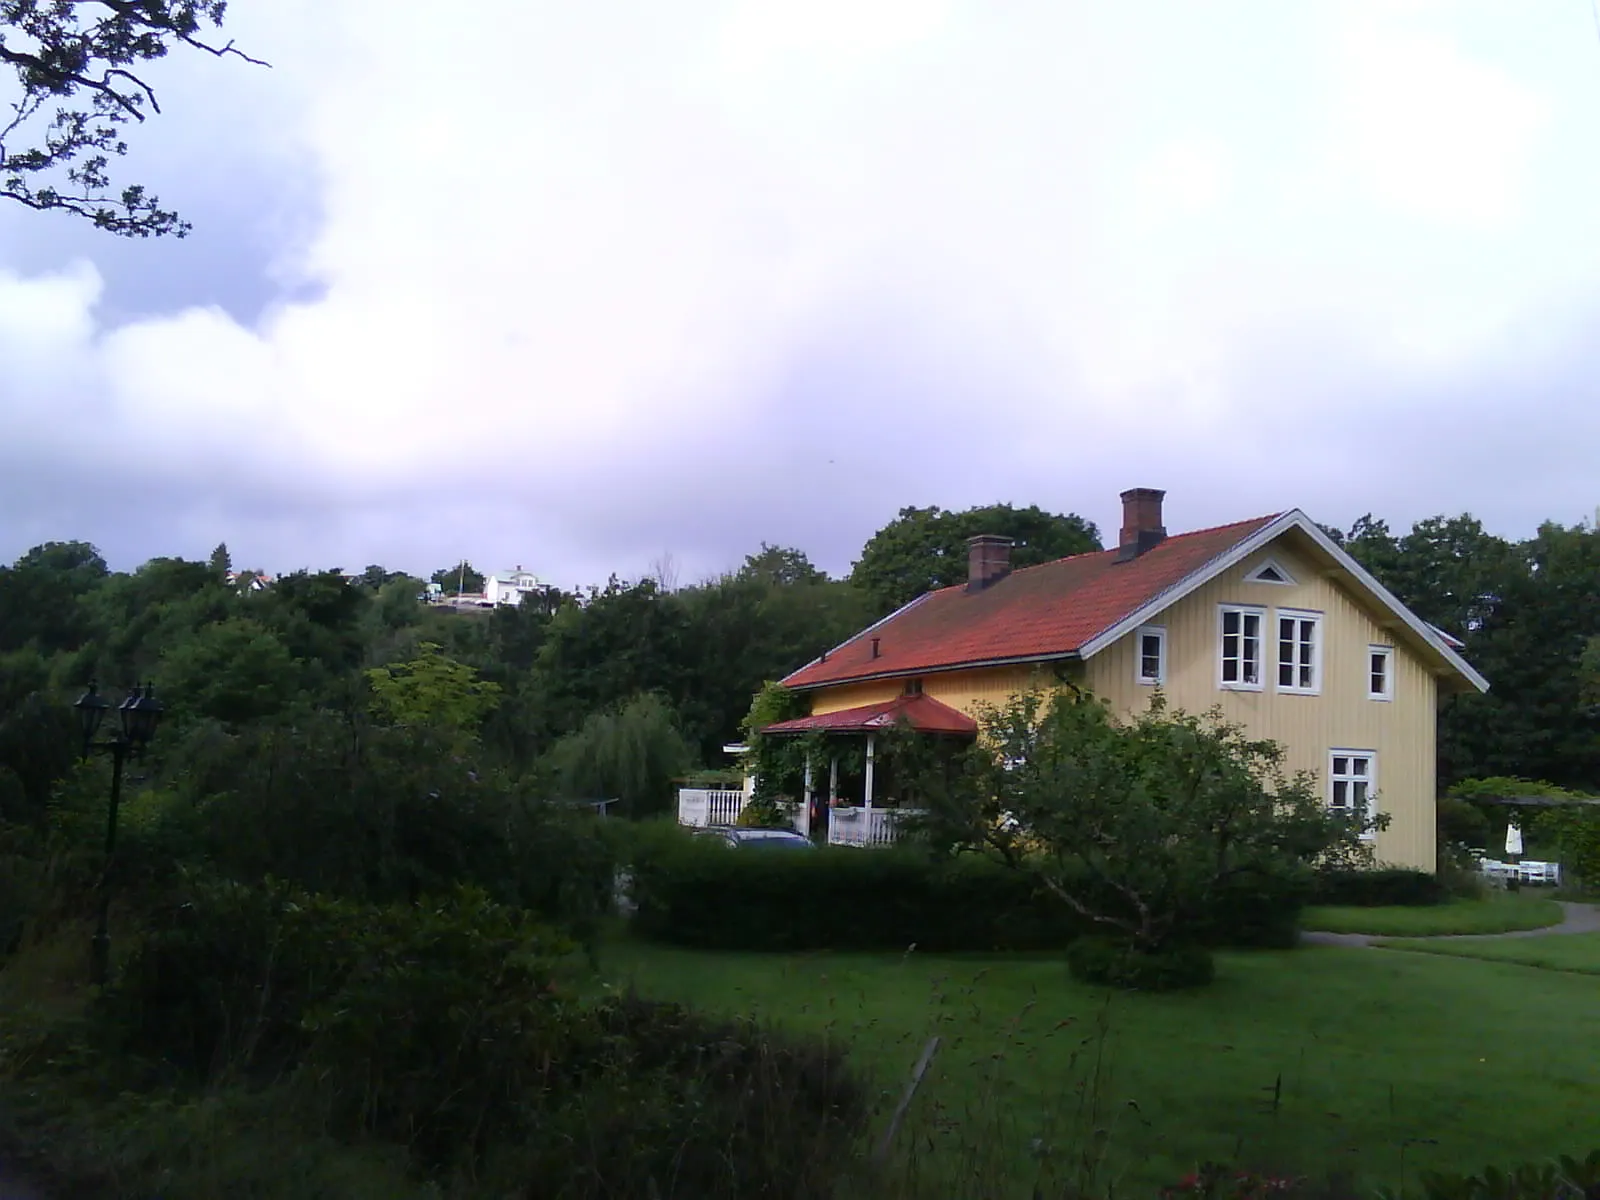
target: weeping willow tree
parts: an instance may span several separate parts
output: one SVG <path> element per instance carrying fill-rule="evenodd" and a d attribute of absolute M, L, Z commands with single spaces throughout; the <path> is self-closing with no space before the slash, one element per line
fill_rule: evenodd
<path fill-rule="evenodd" d="M 550 751 L 551 766 L 562 790 L 570 798 L 592 799 L 613 798 L 621 800 L 625 815 L 637 817 L 670 810 L 673 780 L 690 768 L 692 757 L 689 745 L 679 730 L 673 708 L 657 694 L 640 694 L 618 708 L 591 714 L 580 728 L 560 740 Z"/>

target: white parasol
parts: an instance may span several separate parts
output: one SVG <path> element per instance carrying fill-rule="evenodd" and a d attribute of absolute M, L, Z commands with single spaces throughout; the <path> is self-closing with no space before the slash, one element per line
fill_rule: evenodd
<path fill-rule="evenodd" d="M 1505 850 L 1508 855 L 1521 855 L 1523 851 L 1523 840 L 1520 826 L 1515 822 L 1510 822 L 1508 826 L 1506 835 Z"/>

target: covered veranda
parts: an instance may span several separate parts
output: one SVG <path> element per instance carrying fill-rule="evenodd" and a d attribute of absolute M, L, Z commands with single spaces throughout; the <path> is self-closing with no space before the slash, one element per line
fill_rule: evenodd
<path fill-rule="evenodd" d="M 821 748 L 808 752 L 804 761 L 802 797 L 795 819 L 796 828 L 817 842 L 859 846 L 891 845 L 897 838 L 900 821 L 919 812 L 909 779 L 897 777 L 897 765 L 882 754 L 889 733 L 896 728 L 961 746 L 977 738 L 978 724 L 963 712 L 919 692 L 894 699 L 775 723 L 760 730 L 765 737 L 811 737 Z"/>

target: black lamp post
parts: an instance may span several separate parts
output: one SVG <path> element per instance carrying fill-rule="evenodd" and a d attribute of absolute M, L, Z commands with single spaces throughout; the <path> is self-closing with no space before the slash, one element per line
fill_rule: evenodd
<path fill-rule="evenodd" d="M 98 694 L 96 685 L 92 682 L 74 706 L 78 710 L 83 736 L 83 758 L 96 749 L 108 751 L 112 755 L 113 766 L 102 877 L 100 881 L 96 930 L 92 943 L 91 980 L 96 985 L 105 984 L 108 975 L 110 875 L 115 846 L 123 770 L 126 760 L 143 752 L 153 737 L 164 707 L 153 696 L 153 685 L 134 686 L 118 709 L 119 724 L 106 741 L 94 741 L 111 704 Z"/>

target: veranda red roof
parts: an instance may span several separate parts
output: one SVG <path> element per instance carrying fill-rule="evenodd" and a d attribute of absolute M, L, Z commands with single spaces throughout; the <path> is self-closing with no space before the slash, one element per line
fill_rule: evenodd
<path fill-rule="evenodd" d="M 1073 556 L 1014 571 L 977 593 L 958 585 L 932 592 L 781 681 L 790 688 L 805 689 L 850 681 L 996 663 L 1065 657 L 1278 518 L 1273 515 L 1169 537 L 1135 559 L 1119 564 L 1116 549 Z"/>
<path fill-rule="evenodd" d="M 978 727 L 973 718 L 929 696 L 920 694 L 895 697 L 891 700 L 775 723 L 760 730 L 764 734 L 778 734 L 824 732 L 870 732 L 890 727 L 903 719 L 916 731 L 925 733 L 975 735 Z"/>

